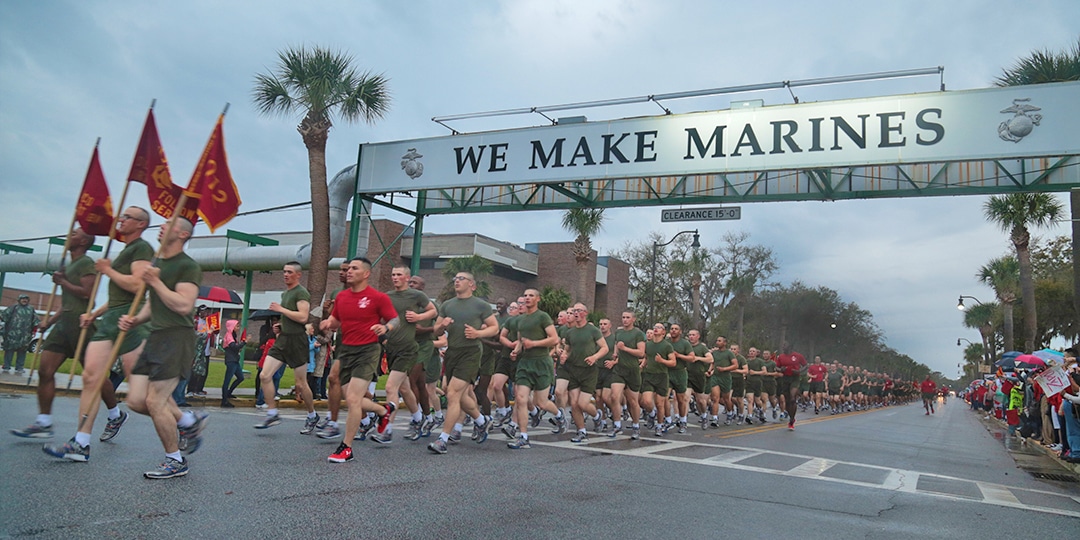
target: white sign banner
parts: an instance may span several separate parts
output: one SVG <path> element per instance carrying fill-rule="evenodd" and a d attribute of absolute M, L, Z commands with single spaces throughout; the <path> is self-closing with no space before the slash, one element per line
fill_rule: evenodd
<path fill-rule="evenodd" d="M 1068 376 L 1061 366 L 1054 366 L 1035 377 L 1035 381 L 1041 386 L 1046 395 L 1052 396 L 1070 387 Z"/>
<path fill-rule="evenodd" d="M 1080 154 L 1080 81 L 1017 87 L 904 95 L 582 123 L 362 145 L 359 191 L 367 193 L 440 188 L 709 174 L 735 172 L 958 161 Z"/>

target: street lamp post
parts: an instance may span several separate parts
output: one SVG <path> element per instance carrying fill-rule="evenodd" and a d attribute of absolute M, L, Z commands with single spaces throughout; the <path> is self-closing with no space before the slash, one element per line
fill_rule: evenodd
<path fill-rule="evenodd" d="M 966 342 L 970 345 L 974 345 L 974 343 L 969 340 L 965 338 L 958 338 L 957 341 L 957 346 L 960 347 L 961 345 L 961 341 L 965 341 Z"/>
<path fill-rule="evenodd" d="M 958 300 L 957 309 L 961 311 L 965 311 L 964 299 L 970 299 L 976 302 L 977 304 L 982 305 L 983 303 L 976 298 L 972 296 L 966 295 L 960 295 Z"/>
<path fill-rule="evenodd" d="M 673 242 L 680 236 L 684 234 L 693 234 L 693 241 L 691 245 L 692 248 L 699 248 L 700 246 L 698 229 L 682 231 L 677 233 L 667 242 L 661 243 L 653 242 L 653 249 L 650 276 L 651 291 L 650 294 L 649 319 L 646 323 L 647 326 L 655 323 L 655 302 L 656 284 L 655 280 L 656 272 L 656 264 L 659 248 L 669 245 Z"/>

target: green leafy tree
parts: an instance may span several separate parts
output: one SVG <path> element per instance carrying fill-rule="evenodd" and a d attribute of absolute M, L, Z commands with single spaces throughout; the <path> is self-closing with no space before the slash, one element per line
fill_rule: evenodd
<path fill-rule="evenodd" d="M 1037 325 L 1035 290 L 1030 251 L 1030 236 L 1029 227 L 1041 228 L 1050 226 L 1064 214 L 1064 208 L 1052 194 L 1036 192 L 1034 193 L 1016 193 L 1000 196 L 993 196 L 984 204 L 984 213 L 987 219 L 996 224 L 1005 232 L 1009 233 L 1019 264 L 1019 274 L 1024 326 L 1024 352 L 1031 352 L 1035 350 Z"/>
<path fill-rule="evenodd" d="M 1074 285 L 1072 271 L 1072 240 L 1067 236 L 1059 236 L 1052 239 L 1036 242 L 1031 247 L 1033 271 L 1036 283 L 1036 295 L 1038 310 L 1039 333 L 1041 341 L 1047 342 L 1054 337 L 1061 337 L 1073 343 L 1080 337 L 1080 316 L 1076 311 L 1074 303 Z"/>
<path fill-rule="evenodd" d="M 578 301 L 591 306 L 595 298 L 595 283 L 590 281 L 588 269 L 589 264 L 595 264 L 593 257 L 593 248 L 590 239 L 603 228 L 604 210 L 599 208 L 574 208 L 566 211 L 562 219 L 562 225 L 564 229 L 576 235 L 573 245 L 573 251 L 577 268 L 577 282 L 575 286 L 574 297 Z"/>
<path fill-rule="evenodd" d="M 1004 346 L 1006 351 L 1015 350 L 1013 307 L 1017 299 L 1020 286 L 1019 264 L 1016 258 L 1011 256 L 1004 256 L 990 261 L 981 267 L 976 275 L 977 279 L 982 283 L 992 288 L 1002 309 Z"/>
<path fill-rule="evenodd" d="M 476 288 L 473 294 L 477 297 L 486 298 L 491 294 L 490 285 L 483 279 L 493 272 L 493 262 L 478 255 L 448 259 L 442 271 L 443 276 L 448 280 L 438 297 L 439 302 L 443 302 L 455 296 L 453 278 L 460 272 L 466 272 L 474 275 Z"/>
<path fill-rule="evenodd" d="M 1048 50 L 1032 51 L 1029 56 L 1020 59 L 1012 66 L 1003 70 L 1002 74 L 993 81 L 998 86 L 1004 87 L 1080 80 L 1080 37 L 1071 49 L 1058 52 Z M 1073 188 L 1070 195 L 1070 205 L 1072 221 L 1072 262 L 1073 284 L 1072 300 L 1074 313 L 1080 314 L 1080 189 Z"/>
<path fill-rule="evenodd" d="M 550 286 L 545 286 L 540 293 L 540 297 L 538 303 L 538 309 L 549 314 L 553 321 L 557 320 L 558 313 L 569 308 L 573 301 L 569 293 L 563 289 Z"/>
<path fill-rule="evenodd" d="M 995 315 L 998 310 L 998 304 L 994 303 L 988 303 L 986 304 L 979 304 L 972 306 L 965 310 L 964 315 L 964 323 L 966 327 L 972 328 L 978 330 L 982 339 L 981 347 L 985 354 L 984 362 L 991 366 L 995 360 L 994 347 L 994 326 L 993 322 Z"/>
<path fill-rule="evenodd" d="M 256 75 L 252 98 L 257 110 L 264 115 L 301 116 L 297 129 L 308 152 L 309 178 L 312 203 L 312 243 L 308 284 L 312 305 L 320 305 L 326 287 L 327 265 L 330 258 L 329 205 L 326 166 L 326 142 L 335 116 L 347 122 L 362 120 L 370 124 L 383 117 L 389 109 L 390 99 L 388 80 L 382 75 L 356 71 L 351 55 L 316 46 L 285 49 L 278 52 L 278 63 L 273 71 Z"/>

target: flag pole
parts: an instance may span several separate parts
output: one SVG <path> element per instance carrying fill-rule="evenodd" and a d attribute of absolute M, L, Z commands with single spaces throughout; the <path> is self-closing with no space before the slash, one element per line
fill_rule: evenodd
<path fill-rule="evenodd" d="M 64 260 L 68 253 L 70 246 L 70 233 L 76 223 L 78 215 L 79 199 L 77 199 L 76 206 L 69 225 L 65 233 L 65 240 L 60 259 L 60 269 L 64 269 Z M 39 342 L 34 354 L 31 364 L 31 370 L 25 385 L 29 386 L 36 368 L 39 365 L 41 352 L 44 344 L 44 332 L 39 324 L 37 333 L 39 337 Z M 52 310 L 58 286 L 54 281 L 45 312 L 46 322 L 52 317 Z M 102 137 L 98 137 L 94 147 L 95 153 L 98 148 Z M 92 152 L 91 167 L 93 163 L 93 154 Z M 80 199 L 82 192 L 80 188 Z"/>
<path fill-rule="evenodd" d="M 119 218 L 123 211 L 131 179 L 129 178 L 124 184 L 118 206 L 116 208 L 116 214 L 113 219 L 113 224 L 110 228 L 108 239 L 104 249 L 102 258 L 108 258 L 111 250 L 111 246 L 116 236 L 116 228 Z M 84 340 L 88 331 L 88 327 L 81 327 L 80 334 L 74 359 L 70 369 L 67 385 L 67 389 L 70 390 L 74 376 L 75 364 L 77 364 L 85 346 Z M 102 278 L 102 273 L 96 273 L 85 315 L 89 318 L 95 308 L 95 301 Z M 156 103 L 156 98 L 153 98 L 148 110 L 152 111 Z M 110 372 L 112 368 L 112 364 L 109 365 Z M 135 152 L 138 153 L 138 147 Z M 115 361 L 115 357 L 111 360 Z"/>

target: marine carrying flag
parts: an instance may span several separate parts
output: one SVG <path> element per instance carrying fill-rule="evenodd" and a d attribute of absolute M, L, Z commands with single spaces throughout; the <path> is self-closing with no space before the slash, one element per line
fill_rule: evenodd
<path fill-rule="evenodd" d="M 189 198 L 198 200 L 198 212 L 212 232 L 236 216 L 241 202 L 237 189 L 233 181 L 228 167 L 224 145 L 223 130 L 223 115 L 221 115 L 196 167 L 188 187 L 184 192 Z"/>
<path fill-rule="evenodd" d="M 92 235 L 109 235 L 113 222 L 113 210 L 109 192 L 99 160 L 98 148 L 95 147 L 85 180 L 78 201 L 76 211 L 76 218 L 83 231 Z"/>
<path fill-rule="evenodd" d="M 166 220 L 172 216 L 184 188 L 173 184 L 163 148 L 160 142 L 152 109 L 150 108 L 128 178 L 129 182 L 137 182 L 146 185 L 151 209 Z M 193 223 L 197 221 L 197 209 L 198 201 L 189 200 L 180 214 Z"/>

